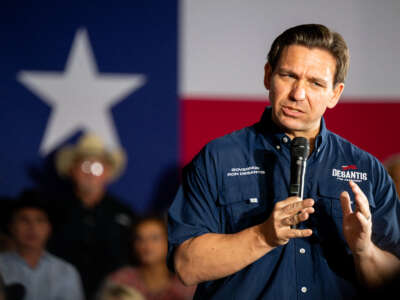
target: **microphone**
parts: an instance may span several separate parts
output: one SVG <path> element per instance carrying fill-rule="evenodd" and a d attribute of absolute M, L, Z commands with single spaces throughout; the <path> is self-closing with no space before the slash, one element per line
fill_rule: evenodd
<path fill-rule="evenodd" d="M 310 149 L 308 140 L 303 137 L 297 137 L 292 140 L 291 145 L 291 168 L 290 183 L 289 192 L 290 196 L 296 196 L 303 200 L 304 184 L 304 180 L 305 176 L 307 159 L 309 154 Z M 295 225 L 291 228 L 296 228 L 297 226 Z"/>
<path fill-rule="evenodd" d="M 24 286 L 22 284 L 18 283 L 12 283 L 14 284 L 7 285 L 5 288 L 5 292 L 6 298 L 4 299 L 11 300 L 23 300 L 26 294 L 26 290 Z"/>

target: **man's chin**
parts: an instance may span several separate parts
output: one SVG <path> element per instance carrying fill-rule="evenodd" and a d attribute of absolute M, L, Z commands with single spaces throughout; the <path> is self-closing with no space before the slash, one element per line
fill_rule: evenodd
<path fill-rule="evenodd" d="M 39 251 L 44 249 L 45 245 L 45 243 L 43 242 L 38 242 L 40 241 L 35 242 L 29 241 L 24 241 L 20 243 L 21 247 L 25 249 L 25 250 L 34 251 Z"/>
<path fill-rule="evenodd" d="M 278 119 L 279 124 L 276 124 L 280 127 L 286 132 L 288 133 L 292 132 L 303 131 L 304 129 L 304 127 L 301 121 L 291 118 L 284 117 Z"/>

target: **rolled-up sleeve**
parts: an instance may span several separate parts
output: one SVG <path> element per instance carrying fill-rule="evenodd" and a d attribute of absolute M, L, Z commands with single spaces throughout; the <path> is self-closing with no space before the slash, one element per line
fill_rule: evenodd
<path fill-rule="evenodd" d="M 175 249 L 186 240 L 209 232 L 219 233 L 221 229 L 218 210 L 216 203 L 217 199 L 217 181 L 215 169 L 215 164 L 211 157 L 208 160 L 204 150 L 183 170 L 182 183 L 172 204 L 168 212 L 168 265 L 173 271 L 173 254 Z"/>

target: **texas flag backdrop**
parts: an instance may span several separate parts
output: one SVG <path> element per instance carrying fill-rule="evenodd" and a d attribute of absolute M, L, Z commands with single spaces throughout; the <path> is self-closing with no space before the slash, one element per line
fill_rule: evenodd
<path fill-rule="evenodd" d="M 329 128 L 382 160 L 400 151 L 398 136 L 400 109 L 400 33 L 400 5 L 398 1 L 344 0 L 311 2 L 306 0 L 254 1 L 225 0 L 115 1 L 45 1 L 38 3 L 27 1 L 11 1 L 0 4 L 1 33 L 0 62 L 0 196 L 14 197 L 26 187 L 39 186 L 56 187 L 58 178 L 54 170 L 54 153 L 63 145 L 74 142 L 84 131 L 94 131 L 111 147 L 123 146 L 128 154 L 128 164 L 122 177 L 110 186 L 110 190 L 139 213 L 166 207 L 176 191 L 179 181 L 179 170 L 211 139 L 257 122 L 268 103 L 268 95 L 263 86 L 263 70 L 268 50 L 274 38 L 288 27 L 304 23 L 321 23 L 341 33 L 348 43 L 351 55 L 350 71 L 343 96 L 337 107 L 328 111 L 325 116 Z"/>

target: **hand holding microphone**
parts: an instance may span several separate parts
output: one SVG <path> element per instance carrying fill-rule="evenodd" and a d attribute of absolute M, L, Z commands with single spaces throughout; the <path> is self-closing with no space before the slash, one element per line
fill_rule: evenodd
<path fill-rule="evenodd" d="M 292 140 L 291 155 L 291 178 L 289 190 L 290 197 L 282 201 L 276 203 L 270 216 L 265 223 L 261 224 L 261 229 L 265 237 L 266 241 L 269 245 L 274 247 L 286 244 L 292 238 L 307 237 L 312 235 L 312 229 L 297 229 L 296 225 L 308 219 L 310 214 L 314 213 L 314 200 L 310 198 L 303 200 L 304 182 L 306 168 L 306 164 L 309 153 L 309 143 L 307 139 L 303 137 L 297 137 Z"/>
<path fill-rule="evenodd" d="M 303 137 L 297 137 L 292 140 L 291 147 L 291 176 L 289 192 L 290 196 L 296 196 L 303 200 L 304 183 L 306 168 L 307 160 L 309 153 L 310 148 L 309 143 L 307 139 Z"/>
<path fill-rule="evenodd" d="M 306 171 L 307 158 L 308 158 L 310 149 L 308 140 L 303 137 L 297 137 L 292 140 L 291 147 L 291 171 L 290 180 L 289 195 L 298 197 L 301 200 L 303 200 L 305 175 Z M 291 228 L 296 228 L 298 224 L 293 224 Z"/>

